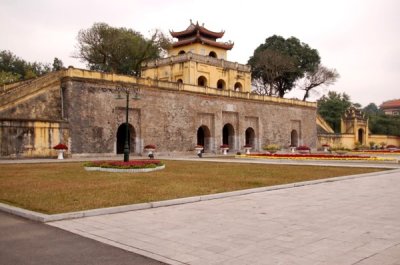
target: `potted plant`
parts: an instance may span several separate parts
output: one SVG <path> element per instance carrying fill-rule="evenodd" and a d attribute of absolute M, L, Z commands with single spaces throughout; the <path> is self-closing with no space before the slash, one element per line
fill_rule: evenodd
<path fill-rule="evenodd" d="M 144 149 L 147 153 L 148 151 L 148 157 L 152 159 L 154 158 L 154 154 L 156 147 L 154 144 L 149 144 L 145 146 Z"/>
<path fill-rule="evenodd" d="M 194 149 L 196 150 L 197 154 L 200 158 L 202 157 L 202 153 L 204 149 L 205 148 L 201 145 L 196 145 Z"/>
<path fill-rule="evenodd" d="M 246 154 L 250 154 L 250 150 L 252 149 L 252 145 L 248 144 L 247 144 L 243 146 L 244 149 Z"/>
<path fill-rule="evenodd" d="M 328 144 L 323 144 L 322 147 L 324 152 L 328 152 L 330 147 L 330 145 Z"/>
<path fill-rule="evenodd" d="M 58 151 L 58 155 L 57 159 L 64 159 L 64 152 L 69 149 L 68 148 L 65 144 L 60 143 L 56 145 L 52 148 Z"/>
<path fill-rule="evenodd" d="M 272 154 L 275 153 L 280 150 L 280 146 L 275 144 L 268 144 L 270 145 L 263 146 L 263 150 L 265 150 Z"/>
<path fill-rule="evenodd" d="M 311 151 L 309 147 L 305 145 L 302 145 L 296 148 L 296 150 L 300 153 L 302 154 L 311 153 Z"/>
<path fill-rule="evenodd" d="M 339 144 L 339 145 L 332 147 L 331 150 L 340 155 L 344 155 L 345 154 L 349 151 L 351 150 L 347 148 Z"/>
<path fill-rule="evenodd" d="M 226 154 L 227 156 L 227 152 L 229 149 L 229 145 L 225 144 L 222 144 L 220 147 L 220 148 L 225 156 Z"/>
<path fill-rule="evenodd" d="M 293 153 L 295 152 L 296 148 L 296 146 L 294 145 L 290 145 L 289 148 L 290 152 Z"/>

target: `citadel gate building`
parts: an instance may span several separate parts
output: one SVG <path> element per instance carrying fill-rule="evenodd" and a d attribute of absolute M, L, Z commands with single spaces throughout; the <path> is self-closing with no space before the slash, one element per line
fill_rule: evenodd
<path fill-rule="evenodd" d="M 245 144 L 251 144 L 256 152 L 265 144 L 278 144 L 284 147 L 303 144 L 316 148 L 317 139 L 316 128 L 316 103 L 251 94 L 250 66 L 227 61 L 227 51 L 233 48 L 233 44 L 216 41 L 225 33 L 211 31 L 200 25 L 191 23 L 185 31 L 170 33 L 176 39 L 169 52 L 169 57 L 147 62 L 143 66 L 141 78 L 76 69 L 72 67 L 31 80 L 5 86 L 0 93 L 0 157 L 43 157 L 56 155 L 52 147 L 60 142 L 68 144 L 71 155 L 102 154 L 106 155 L 122 153 L 125 136 L 125 121 L 126 101 L 117 99 L 121 89 L 139 89 L 140 100 L 130 99 L 129 114 L 129 140 L 131 153 L 141 154 L 145 145 L 156 144 L 158 153 L 189 152 L 198 144 L 203 145 L 206 153 L 217 153 L 221 144 L 228 144 L 231 152 L 240 151 Z"/>

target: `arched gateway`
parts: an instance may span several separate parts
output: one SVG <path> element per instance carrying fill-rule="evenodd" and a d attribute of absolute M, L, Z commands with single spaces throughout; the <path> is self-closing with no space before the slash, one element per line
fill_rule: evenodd
<path fill-rule="evenodd" d="M 117 154 L 122 154 L 124 153 L 124 149 L 126 136 L 126 124 L 124 123 L 118 127 L 117 134 L 117 143 L 116 147 Z M 128 142 L 130 149 L 130 153 L 135 151 L 135 143 L 136 133 L 134 127 L 130 124 L 128 124 Z"/>

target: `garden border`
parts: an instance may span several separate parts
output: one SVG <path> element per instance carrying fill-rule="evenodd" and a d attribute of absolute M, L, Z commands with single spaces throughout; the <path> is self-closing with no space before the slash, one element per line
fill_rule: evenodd
<path fill-rule="evenodd" d="M 339 181 L 365 177 L 373 177 L 377 175 L 384 175 L 396 172 L 400 173 L 400 169 L 393 169 L 384 171 L 360 174 L 323 179 L 314 180 L 271 186 L 249 189 L 233 191 L 221 193 L 204 195 L 160 201 L 111 207 L 94 209 L 83 211 L 62 213 L 58 214 L 45 214 L 24 209 L 0 203 L 0 211 L 6 212 L 32 220 L 45 223 L 48 222 L 72 219 L 118 213 L 162 207 L 177 205 L 210 200 L 250 194 L 255 193 L 265 192 L 283 189 L 294 188 L 305 186 Z"/>

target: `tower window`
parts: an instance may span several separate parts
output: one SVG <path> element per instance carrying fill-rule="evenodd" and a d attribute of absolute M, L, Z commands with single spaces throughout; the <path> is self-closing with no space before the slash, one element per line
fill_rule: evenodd
<path fill-rule="evenodd" d="M 210 57 L 217 58 L 217 54 L 213 51 L 212 50 L 209 54 Z"/>

